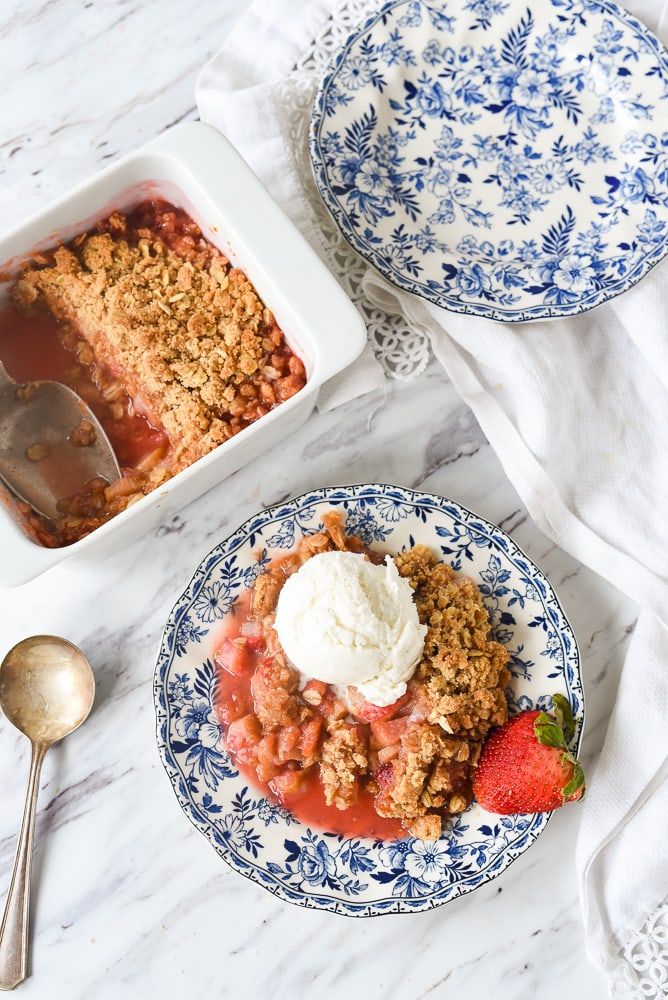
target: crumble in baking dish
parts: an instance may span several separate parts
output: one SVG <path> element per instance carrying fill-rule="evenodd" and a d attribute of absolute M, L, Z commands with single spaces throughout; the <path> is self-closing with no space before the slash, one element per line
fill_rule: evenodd
<path fill-rule="evenodd" d="M 17 382 L 39 377 L 59 377 L 77 390 L 96 411 L 116 450 L 124 476 L 115 483 L 93 482 L 84 493 L 62 500 L 62 516 L 56 524 L 45 524 L 24 508 L 22 520 L 37 540 L 48 545 L 70 544 L 166 481 L 298 392 L 307 383 L 303 361 L 291 350 L 273 315 L 244 273 L 207 240 L 186 212 L 161 199 L 145 200 L 129 213 L 113 212 L 75 240 L 31 257 L 10 291 L 13 307 L 26 323 L 41 324 L 37 347 L 46 335 L 58 340 L 68 355 L 58 376 L 31 374 L 27 350 L 10 342 L 10 326 L 17 340 L 25 326 L 12 321 L 2 324 L 0 356 Z M 12 372 L 12 357 L 20 358 Z"/>

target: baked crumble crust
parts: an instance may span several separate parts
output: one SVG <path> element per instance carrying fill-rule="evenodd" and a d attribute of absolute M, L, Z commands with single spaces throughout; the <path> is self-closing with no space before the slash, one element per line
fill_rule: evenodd
<path fill-rule="evenodd" d="M 449 565 L 438 561 L 435 555 L 424 545 L 418 545 L 398 555 L 394 559 L 400 574 L 407 578 L 413 590 L 420 620 L 428 628 L 422 657 L 415 679 L 424 686 L 430 706 L 429 719 L 447 733 L 463 735 L 470 740 L 481 740 L 492 727 L 506 720 L 507 706 L 504 689 L 509 679 L 507 668 L 508 654 L 504 646 L 490 639 L 489 617 L 478 588 L 470 578 L 456 575 Z"/>
<path fill-rule="evenodd" d="M 363 733 L 358 726 L 339 720 L 327 725 L 327 735 L 323 742 L 320 755 L 320 775 L 327 805 L 335 804 L 339 809 L 347 809 L 357 801 L 359 787 L 357 779 L 368 771 L 368 745 Z"/>
<path fill-rule="evenodd" d="M 185 260 L 147 230 L 136 245 L 109 232 L 89 234 L 74 247 L 59 246 L 48 266 L 27 268 L 12 293 L 17 306 L 24 311 L 42 303 L 57 319 L 75 322 L 93 349 L 96 359 L 121 376 L 130 395 L 154 423 L 162 424 L 171 442 L 174 472 L 180 470 L 228 439 L 235 431 L 233 418 L 243 399 L 245 384 L 263 368 L 272 368 L 272 356 L 283 336 L 244 273 L 213 252 L 206 268 Z"/>

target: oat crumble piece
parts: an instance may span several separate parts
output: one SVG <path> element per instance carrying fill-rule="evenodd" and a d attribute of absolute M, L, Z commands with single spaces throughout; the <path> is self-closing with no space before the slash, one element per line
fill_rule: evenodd
<path fill-rule="evenodd" d="M 359 726 L 339 720 L 328 727 L 328 733 L 322 745 L 320 759 L 320 774 L 326 803 L 342 810 L 348 808 L 357 801 L 359 787 L 357 779 L 368 770 L 368 755 L 366 741 L 363 737 Z"/>

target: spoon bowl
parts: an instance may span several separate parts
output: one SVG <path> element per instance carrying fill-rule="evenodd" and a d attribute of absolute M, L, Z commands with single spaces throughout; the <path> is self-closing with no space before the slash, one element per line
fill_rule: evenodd
<path fill-rule="evenodd" d="M 75 730 L 86 718 L 91 708 L 94 694 L 94 678 L 89 663 L 77 647 L 66 640 L 51 636 L 34 636 L 19 643 L 8 653 L 0 666 L 0 706 L 10 722 L 32 741 L 54 743 Z"/>
<path fill-rule="evenodd" d="M 22 640 L 9 651 L 0 665 L 0 706 L 9 721 L 31 741 L 31 759 L 29 781 L 13 872 L 0 931 L 0 989 L 12 989 L 25 979 L 27 974 L 30 879 L 37 796 L 42 762 L 48 749 L 78 728 L 87 717 L 93 704 L 95 686 L 93 673 L 87 659 L 79 649 L 67 640 L 50 635 L 39 635 Z"/>
<path fill-rule="evenodd" d="M 111 483 L 120 477 L 121 471 L 113 449 L 102 426 L 93 412 L 80 396 L 64 384 L 48 380 L 29 382 L 21 386 L 12 380 L 0 361 L 0 478 L 11 492 L 45 517 L 52 520 L 59 516 L 58 502 L 84 488 L 90 480 L 100 477 Z"/>

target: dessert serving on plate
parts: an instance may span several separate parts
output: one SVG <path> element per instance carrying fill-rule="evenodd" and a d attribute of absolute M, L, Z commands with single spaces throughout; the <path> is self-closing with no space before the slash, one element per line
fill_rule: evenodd
<path fill-rule="evenodd" d="M 472 798 L 472 775 L 486 734 L 507 720 L 506 690 L 508 651 L 489 637 L 489 617 L 476 584 L 438 560 L 426 546 L 417 545 L 383 562 L 356 537 L 345 536 L 340 512 L 323 513 L 323 530 L 303 537 L 292 552 L 268 567 L 253 584 L 247 615 L 231 614 L 233 628 L 215 654 L 215 663 L 223 668 L 216 701 L 228 751 L 241 770 L 247 770 L 301 821 L 346 833 L 366 831 L 367 836 L 402 836 L 406 831 L 426 841 L 440 838 L 444 820 L 465 810 Z"/>
<path fill-rule="evenodd" d="M 449 500 L 392 486 L 371 485 L 322 489 L 255 515 L 207 556 L 168 618 L 156 667 L 154 688 L 158 743 L 163 762 L 183 810 L 231 866 L 289 901 L 354 915 L 417 910 L 443 903 L 490 880 L 530 846 L 550 818 L 546 811 L 492 816 L 471 798 L 475 764 L 487 735 L 510 715 L 551 710 L 553 693 L 563 697 L 578 719 L 568 741 L 576 752 L 584 712 L 577 649 L 572 631 L 547 580 L 504 532 Z"/>

